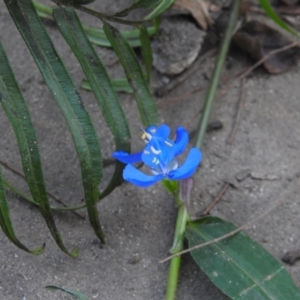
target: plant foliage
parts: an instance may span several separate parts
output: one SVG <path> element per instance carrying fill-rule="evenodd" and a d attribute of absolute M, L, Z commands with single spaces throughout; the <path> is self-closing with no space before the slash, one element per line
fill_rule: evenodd
<path fill-rule="evenodd" d="M 110 182 L 102 192 L 98 190 L 102 175 L 102 158 L 100 144 L 93 125 L 84 103 L 65 66 L 48 35 L 44 26 L 40 20 L 36 10 L 43 11 L 43 16 L 48 16 L 51 12 L 60 31 L 79 61 L 88 80 L 88 84 L 94 94 L 105 119 L 114 137 L 116 149 L 130 152 L 130 135 L 127 121 L 116 94 L 112 82 L 89 40 L 87 31 L 81 24 L 73 8 L 60 6 L 53 10 L 28 0 L 11 1 L 7 0 L 5 2 L 10 14 L 23 38 L 68 126 L 80 161 L 85 204 L 75 208 L 87 207 L 90 223 L 95 233 L 101 241 L 105 242 L 98 215 L 97 202 L 109 194 L 117 186 L 122 182 L 122 173 L 124 165 L 118 162 Z M 38 148 L 38 143 L 26 103 L 15 80 L 4 51 L 1 46 L 0 84 L 1 104 L 10 121 L 15 132 L 19 147 L 25 175 L 32 197 L 26 198 L 38 206 L 58 246 L 65 252 L 77 256 L 77 249 L 69 253 L 65 247 L 54 221 L 46 190 Z M 123 35 L 115 28 L 102 19 L 104 26 L 102 33 L 113 46 L 123 65 L 130 84 L 127 89 L 134 93 L 144 125 L 157 124 L 157 114 L 155 105 L 147 83 L 150 75 L 151 55 L 148 32 L 149 28 L 140 25 L 135 30 Z M 147 80 L 128 42 L 132 35 L 143 45 L 146 61 Z M 3 231 L 12 239 L 13 231 L 6 230 L 8 225 L 3 222 Z M 77 7 L 90 1 L 79 3 L 70 1 L 63 4 Z M 6 203 L 4 189 L 1 195 L 2 203 Z M 16 242 L 18 246 L 25 248 Z M 71 208 L 60 208 L 66 210 Z"/>

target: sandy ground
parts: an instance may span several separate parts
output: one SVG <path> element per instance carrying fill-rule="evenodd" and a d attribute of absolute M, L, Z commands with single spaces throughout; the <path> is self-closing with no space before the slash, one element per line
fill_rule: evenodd
<path fill-rule="evenodd" d="M 8 196 L 13 224 L 19 239 L 31 249 L 46 242 L 46 248 L 43 254 L 36 256 L 25 253 L 17 248 L 0 232 L 0 299 L 11 300 L 34 300 L 71 299 L 68 295 L 43 289 L 47 285 L 64 286 L 78 290 L 87 295 L 89 299 L 120 300 L 163 299 L 169 264 L 158 264 L 159 260 L 167 256 L 172 240 L 176 211 L 172 198 L 159 184 L 147 189 L 140 189 L 129 184 L 124 184 L 98 205 L 100 218 L 108 243 L 102 247 L 94 235 L 87 219 L 83 220 L 70 213 L 55 213 L 55 219 L 68 249 L 78 246 L 80 250 L 77 260 L 70 258 L 58 249 L 37 209 L 29 205 L 8 191 Z M 236 112 L 240 86 L 231 89 L 225 96 L 217 98 L 211 120 L 223 122 L 224 129 L 207 134 L 203 150 L 204 159 L 195 176 L 195 182 L 192 194 L 192 211 L 194 215 L 202 211 L 214 198 L 225 182 L 234 183 L 212 213 L 240 225 L 261 213 L 281 199 L 299 181 L 300 109 L 299 99 L 300 89 L 300 69 L 296 66 L 288 72 L 281 75 L 271 76 L 260 70 L 246 80 L 246 95 L 242 118 L 232 145 L 226 144 Z M 38 137 L 48 190 L 71 205 L 81 203 L 83 195 L 78 160 L 67 128 L 24 43 L 11 20 L 3 1 L 0 5 L 0 37 L 30 109 Z M 279 260 L 284 252 L 300 245 L 299 221 L 300 201 L 298 192 L 290 196 L 284 204 L 248 229 L 247 233 Z M 178 290 L 178 300 L 198 299 L 219 300 L 227 299 L 207 278 L 205 274 L 195 265 L 189 255 L 184 255 Z M 169 124 L 173 130 L 180 125 L 185 125 L 202 106 L 205 91 L 160 109 L 160 121 Z M 21 165 L 14 134 L 4 113 L 0 109 L 0 159 L 21 170 Z M 113 141 L 91 93 L 79 90 L 92 117 L 100 139 L 104 158 L 108 158 L 114 150 Z M 46 26 L 72 77 L 78 86 L 84 77 L 76 60 L 56 29 L 50 26 Z M 213 57 L 206 61 L 192 77 L 168 95 L 165 99 L 181 94 L 194 88 L 206 84 L 214 63 Z M 133 150 L 141 149 L 140 132 L 140 123 L 132 95 L 121 94 L 120 99 L 130 122 L 132 132 Z M 228 59 L 225 74 L 231 74 L 250 63 L 242 55 L 231 52 Z M 22 180 L 3 168 L 4 176 L 23 191 L 27 191 L 26 185 Z M 105 65 L 116 57 L 110 49 L 97 49 Z M 300 263 L 287 268 L 296 283 L 300 287 Z M 235 179 L 236 175 L 249 168 L 253 175 L 240 182 Z M 108 70 L 113 77 L 124 76 L 120 66 L 116 65 Z M 162 85 L 162 76 L 154 72 L 152 90 Z M 113 171 L 113 167 L 107 167 L 102 185 L 107 183 Z M 197 119 L 187 125 L 190 132 L 197 127 Z M 99 4 L 100 8 L 109 11 L 109 7 Z"/>

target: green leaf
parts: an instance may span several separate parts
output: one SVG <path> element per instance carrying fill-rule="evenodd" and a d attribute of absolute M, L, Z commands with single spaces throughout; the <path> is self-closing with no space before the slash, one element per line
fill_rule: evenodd
<path fill-rule="evenodd" d="M 124 17 L 128 15 L 132 10 L 137 9 L 143 8 L 144 9 L 150 9 L 155 7 L 162 1 L 160 0 L 139 0 L 141 1 L 137 1 L 132 5 L 130 7 L 119 12 L 114 15 L 116 17 Z"/>
<path fill-rule="evenodd" d="M 3 180 L 1 168 L 0 169 L 0 225 L 2 230 L 10 241 L 16 245 L 16 246 L 25 251 L 34 254 L 39 254 L 44 251 L 45 244 L 42 246 L 33 250 L 30 250 L 23 244 L 18 240 L 14 232 L 10 217 L 9 209 L 6 197 L 6 195 L 4 187 L 4 180 Z"/>
<path fill-rule="evenodd" d="M 125 116 L 106 70 L 98 56 L 88 40 L 84 32 L 80 22 L 73 8 L 56 8 L 53 12 L 53 16 L 57 24 L 59 29 L 72 50 L 76 56 L 84 71 L 97 100 L 98 104 L 102 111 L 104 117 L 115 139 L 115 142 L 119 150 L 130 151 L 130 135 L 128 125 Z"/>
<path fill-rule="evenodd" d="M 106 36 L 104 32 L 101 28 L 96 28 L 87 26 L 83 26 L 85 32 L 86 32 L 89 39 L 93 44 L 98 45 L 104 47 L 112 47 Z M 139 36 L 139 29 L 132 29 L 130 30 L 122 30 L 120 33 L 127 41 L 131 47 L 141 47 L 141 42 Z M 37 2 L 33 1 L 34 6 L 39 16 L 43 18 L 52 19 L 52 8 Z M 151 36 L 155 34 L 158 30 L 158 26 L 148 26 L 147 29 L 148 35 Z"/>
<path fill-rule="evenodd" d="M 68 4 L 71 5 L 86 5 L 91 3 L 95 1 L 96 0 L 61 0 L 62 3 L 68 5 Z"/>
<path fill-rule="evenodd" d="M 105 68 L 85 34 L 78 18 L 73 8 L 57 8 L 53 10 L 53 17 L 57 24 L 59 29 L 80 63 L 87 77 L 106 122 L 114 137 L 116 148 L 125 152 L 130 153 L 130 134 L 128 124 L 118 99 L 111 82 L 108 76 Z M 120 184 L 123 180 L 122 173 L 124 165 L 117 162 L 115 172 L 115 176 L 112 177 L 113 182 L 109 185 L 113 188 Z"/>
<path fill-rule="evenodd" d="M 262 7 L 265 11 L 268 16 L 278 25 L 285 30 L 295 36 L 299 38 L 299 36 L 297 32 L 295 31 L 284 22 L 278 15 L 274 10 L 270 4 L 268 0 L 259 0 L 259 2 Z"/>
<path fill-rule="evenodd" d="M 72 136 L 80 162 L 81 168 L 84 191 L 84 197 L 87 205 L 90 222 L 96 234 L 103 243 L 104 241 L 104 236 L 99 222 L 96 204 L 99 196 L 98 188 L 102 175 L 102 161 L 100 148 L 96 133 L 81 98 L 55 49 L 30 0 L 14 0 L 16 1 L 5 0 L 8 9 L 36 63 L 50 91 L 65 119 Z"/>
<path fill-rule="evenodd" d="M 133 89 L 132 88 L 129 84 L 126 78 L 119 78 L 115 79 L 112 79 L 111 82 L 115 92 L 120 92 L 129 93 L 129 94 L 133 93 Z M 81 88 L 91 91 L 92 89 L 88 81 L 84 80 L 83 82 L 82 80 Z"/>
<path fill-rule="evenodd" d="M 118 30 L 106 22 L 104 20 L 104 31 L 106 35 L 117 55 L 125 71 L 127 78 L 133 89 L 140 115 L 142 121 L 145 127 L 157 124 L 158 118 L 156 106 L 140 66 L 133 50 L 122 36 Z"/>
<path fill-rule="evenodd" d="M 1 43 L 0 44 L 0 102 L 12 126 L 17 139 L 19 149 L 21 156 L 24 173 L 27 182 L 34 201 L 39 204 L 40 210 L 57 244 L 64 252 L 69 254 L 63 243 L 54 221 L 45 186 L 42 169 L 41 160 L 39 152 L 37 138 L 32 124 L 27 105 L 21 93 Z M 75 248 L 75 252 L 71 253 L 71 255 L 76 255 L 77 251 Z"/>
<path fill-rule="evenodd" d="M 73 299 L 84 300 L 88 300 L 88 298 L 84 295 L 83 294 L 72 289 L 61 287 L 56 286 L 52 285 L 51 285 L 44 287 L 50 290 L 60 290 L 69 294 L 73 296 L 75 298 Z"/>
<path fill-rule="evenodd" d="M 107 38 L 103 30 L 85 26 L 83 27 L 89 39 L 93 44 L 105 47 L 111 47 L 111 44 Z M 141 46 L 141 42 L 139 38 L 139 32 L 136 28 L 131 30 L 126 30 L 120 31 L 121 34 L 126 40 L 131 47 L 139 47 Z M 149 35 L 150 36 L 154 35 L 157 31 L 157 28 L 154 26 L 150 26 L 146 28 Z"/>
<path fill-rule="evenodd" d="M 50 19 L 52 19 L 52 8 L 50 7 L 35 1 L 32 1 L 33 4 L 38 14 L 41 18 Z"/>
<path fill-rule="evenodd" d="M 142 52 L 146 68 L 146 80 L 149 86 L 150 81 L 152 66 L 153 59 L 151 46 L 150 39 L 147 29 L 145 26 L 141 26 L 140 25 L 139 30 L 140 35 L 139 35 L 141 43 L 142 48 Z"/>
<path fill-rule="evenodd" d="M 159 16 L 171 6 L 175 1 L 176 0 L 161 0 L 160 2 L 153 11 L 144 18 L 144 20 L 148 21 L 154 19 Z"/>
<path fill-rule="evenodd" d="M 300 292 L 292 280 L 285 268 L 260 245 L 241 232 L 229 238 L 192 251 L 191 253 L 193 258 L 198 265 L 208 276 L 213 283 L 224 293 L 232 299 L 246 300 L 273 299 L 279 300 L 294 299 L 300 299 Z M 186 230 L 186 235 L 190 247 L 209 241 L 228 233 L 237 227 L 233 224 L 225 221 L 216 217 L 207 216 L 197 221 L 189 223 Z"/>

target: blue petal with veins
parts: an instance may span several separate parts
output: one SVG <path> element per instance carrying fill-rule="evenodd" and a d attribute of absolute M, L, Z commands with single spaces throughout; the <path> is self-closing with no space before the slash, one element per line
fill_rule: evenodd
<path fill-rule="evenodd" d="M 196 148 L 192 148 L 189 152 L 187 157 L 183 164 L 179 167 L 176 157 L 184 151 L 188 143 L 188 132 L 182 127 L 178 127 L 176 130 L 176 137 L 174 141 L 169 139 L 170 129 L 167 125 L 163 124 L 160 127 L 151 126 L 146 129 L 142 137 L 146 143 L 146 145 L 143 151 L 134 154 L 130 154 L 120 151 L 113 152 L 113 157 L 125 164 L 127 164 L 123 172 L 123 179 L 141 187 L 147 187 L 165 178 L 173 180 L 180 180 L 190 177 L 196 170 L 201 161 L 202 157 L 200 150 Z M 135 168 L 132 164 L 142 162 L 147 166 L 148 166 L 154 175 L 147 175 Z"/>

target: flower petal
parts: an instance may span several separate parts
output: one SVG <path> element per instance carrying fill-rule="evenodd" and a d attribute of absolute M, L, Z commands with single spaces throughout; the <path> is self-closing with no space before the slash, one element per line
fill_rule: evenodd
<path fill-rule="evenodd" d="M 148 143 L 143 152 L 141 157 L 143 162 L 149 167 L 153 169 L 154 169 L 159 165 L 164 166 L 162 167 L 167 167 L 169 164 L 174 158 L 174 144 L 171 140 L 167 145 L 164 140 L 158 139 L 155 137 Z"/>
<path fill-rule="evenodd" d="M 154 136 L 156 136 L 164 140 L 168 138 L 170 134 L 170 130 L 169 126 L 165 125 L 167 124 L 163 124 L 161 125 L 157 128 L 155 133 Z"/>
<path fill-rule="evenodd" d="M 123 172 L 123 177 L 125 180 L 130 182 L 140 187 L 147 187 L 164 178 L 164 176 L 160 174 L 160 175 L 151 176 L 143 173 L 137 169 L 133 166 L 129 164 L 129 165 L 126 166 Z"/>
<path fill-rule="evenodd" d="M 117 151 L 112 154 L 113 157 L 123 163 L 127 164 L 131 164 L 139 162 L 141 162 L 141 160 L 142 152 L 135 153 L 133 154 L 129 154 L 125 152 L 121 151 Z"/>
<path fill-rule="evenodd" d="M 182 127 L 178 127 L 176 130 L 176 138 L 174 142 L 175 146 L 175 156 L 176 156 L 182 153 L 185 149 L 188 143 L 189 138 L 188 137 L 188 132 Z"/>
<path fill-rule="evenodd" d="M 198 148 L 192 148 L 189 153 L 184 163 L 178 169 L 171 171 L 168 175 L 169 179 L 174 180 L 184 179 L 190 177 L 195 171 L 201 160 L 202 156 L 202 155 Z"/>

